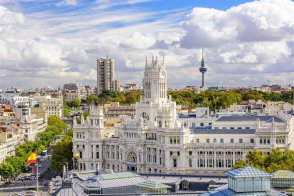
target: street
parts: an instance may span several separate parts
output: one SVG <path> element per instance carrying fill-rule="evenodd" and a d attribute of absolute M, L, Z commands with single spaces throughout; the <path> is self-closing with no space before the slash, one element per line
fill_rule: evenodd
<path fill-rule="evenodd" d="M 12 180 L 10 184 L 6 184 L 0 185 L 0 193 L 3 192 L 18 192 L 27 189 L 35 190 L 37 186 L 37 180 L 35 179 L 25 179 L 25 178 L 21 180 Z M 46 191 L 48 190 L 48 182 L 53 178 L 51 177 L 55 177 L 56 173 L 50 170 L 46 175 L 45 172 L 50 166 L 51 162 L 51 155 L 47 155 L 46 157 L 41 157 L 44 159 L 37 165 L 39 165 L 38 172 L 40 174 L 39 183 L 39 190 Z M 44 177 L 43 175 L 44 173 Z"/>

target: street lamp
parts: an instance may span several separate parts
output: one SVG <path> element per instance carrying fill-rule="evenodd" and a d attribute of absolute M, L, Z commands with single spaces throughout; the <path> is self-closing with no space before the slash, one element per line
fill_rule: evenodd
<path fill-rule="evenodd" d="M 78 163 L 79 155 L 80 154 L 77 153 L 73 154 L 73 169 L 76 169 L 74 170 L 78 169 L 79 171 Z"/>

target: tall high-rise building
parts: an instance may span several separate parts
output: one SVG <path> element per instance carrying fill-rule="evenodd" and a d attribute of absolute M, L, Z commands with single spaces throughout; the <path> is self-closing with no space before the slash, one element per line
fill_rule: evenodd
<path fill-rule="evenodd" d="M 99 94 L 103 91 L 106 90 L 119 91 L 120 89 L 119 81 L 115 79 L 114 64 L 114 60 L 107 57 L 106 59 L 101 58 L 97 59 L 97 94 Z"/>

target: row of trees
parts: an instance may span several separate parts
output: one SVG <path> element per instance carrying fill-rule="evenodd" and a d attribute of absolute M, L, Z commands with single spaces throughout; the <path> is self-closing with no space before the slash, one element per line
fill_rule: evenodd
<path fill-rule="evenodd" d="M 235 103 L 239 104 L 238 103 L 252 99 L 257 100 L 259 99 L 266 102 L 269 101 L 283 101 L 288 102 L 294 104 L 294 91 L 285 92 L 277 93 L 267 93 L 253 90 L 246 92 L 232 91 L 224 92 L 212 91 L 208 90 L 197 94 L 192 91 L 188 90 L 181 91 L 170 91 L 169 93 L 177 104 L 182 105 L 187 105 L 191 107 L 200 106 L 204 107 L 208 107 L 212 110 L 217 110 L 226 108 L 230 105 Z"/>
<path fill-rule="evenodd" d="M 183 90 L 181 91 L 169 91 L 167 95 L 171 95 L 173 100 L 180 105 L 186 105 L 192 107 L 200 106 L 204 107 L 208 107 L 212 110 L 217 110 L 226 108 L 230 105 L 244 101 L 252 99 L 256 100 L 260 99 L 266 102 L 269 101 L 283 101 L 288 102 L 294 104 L 294 91 L 285 92 L 277 93 L 267 93 L 253 90 L 246 92 L 235 91 L 221 92 L 208 90 L 197 94 L 190 90 Z M 91 95 L 86 98 L 86 104 L 103 104 L 113 102 L 119 102 L 126 105 L 132 104 L 139 101 L 141 93 L 135 91 L 121 92 L 107 91 L 103 91 L 99 96 Z"/>
<path fill-rule="evenodd" d="M 233 165 L 233 169 L 235 169 L 243 167 L 247 165 L 247 162 L 251 166 L 262 170 L 270 173 L 274 172 L 278 170 L 287 170 L 294 171 L 294 151 L 290 150 L 281 151 L 280 149 L 276 148 L 275 148 L 267 155 L 263 155 L 261 151 L 255 150 L 251 152 L 246 155 L 246 161 L 244 160 L 237 160 L 234 166 Z"/>
<path fill-rule="evenodd" d="M 9 157 L 6 158 L 5 162 L 0 164 L 0 174 L 4 179 L 8 179 L 9 178 L 16 172 L 17 172 L 26 165 L 27 159 L 33 151 L 37 150 L 38 153 L 41 153 L 50 143 L 54 138 L 57 135 L 59 135 L 63 133 L 63 131 L 66 127 L 66 125 L 59 117 L 55 116 L 50 116 L 48 119 L 48 125 L 45 131 L 37 134 L 36 139 L 35 141 L 28 141 L 24 144 L 16 147 L 15 150 L 15 156 Z"/>
<path fill-rule="evenodd" d="M 89 106 L 89 104 L 94 104 L 98 105 L 99 104 L 104 104 L 112 102 L 120 102 L 120 104 L 125 105 L 129 105 L 139 101 L 140 97 L 141 94 L 135 91 L 121 92 L 116 92 L 107 90 L 105 91 L 104 91 L 100 94 L 98 96 L 96 95 L 91 95 L 86 98 L 86 102 Z"/>

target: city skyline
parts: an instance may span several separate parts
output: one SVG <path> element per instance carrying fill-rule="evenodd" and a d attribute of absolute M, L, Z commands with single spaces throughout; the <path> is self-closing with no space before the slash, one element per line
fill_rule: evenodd
<path fill-rule="evenodd" d="M 108 56 L 116 60 L 116 76 L 123 83 L 141 83 L 140 79 L 143 75 L 145 56 L 151 57 L 153 55 L 164 56 L 169 75 L 168 87 L 180 87 L 190 85 L 201 86 L 201 74 L 198 70 L 201 62 L 201 47 L 205 52 L 205 62 L 208 69 L 206 76 L 206 86 L 258 86 L 266 83 L 270 77 L 271 84 L 293 85 L 294 69 L 293 61 L 294 51 L 293 36 L 294 26 L 293 1 L 287 0 L 235 1 L 223 1 L 219 3 L 212 1 L 169 1 L 168 5 L 163 0 L 91 1 L 66 0 L 62 1 L 42 1 L 42 3 L 31 0 L 12 1 L 0 0 L 0 15 L 2 19 L 0 35 L 1 46 L 0 51 L 1 82 L 0 88 L 15 86 L 24 88 L 48 86 L 56 87 L 69 82 L 81 82 L 87 84 L 96 85 L 96 59 Z"/>

